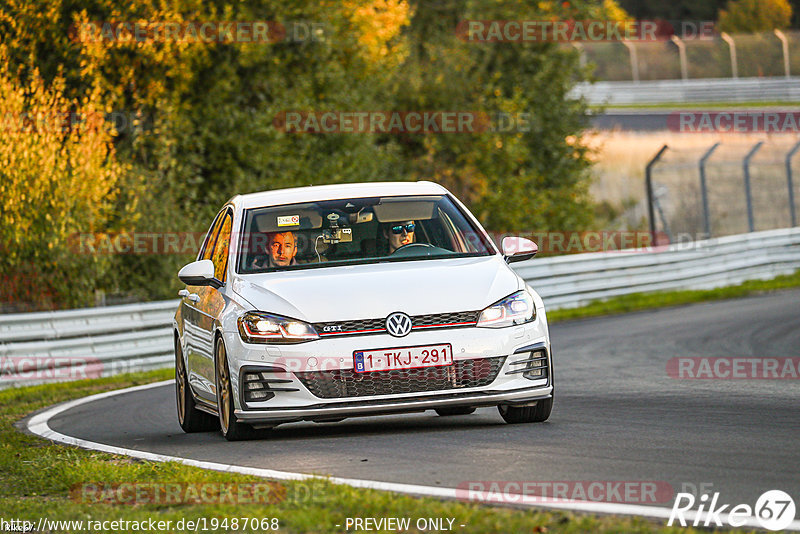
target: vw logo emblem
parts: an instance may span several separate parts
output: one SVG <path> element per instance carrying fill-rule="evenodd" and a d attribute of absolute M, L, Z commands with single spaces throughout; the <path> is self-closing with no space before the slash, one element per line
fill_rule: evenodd
<path fill-rule="evenodd" d="M 412 329 L 412 323 L 411 319 L 407 314 L 400 312 L 395 312 L 388 316 L 385 323 L 386 329 L 389 334 L 395 337 L 403 337 L 409 334 Z"/>

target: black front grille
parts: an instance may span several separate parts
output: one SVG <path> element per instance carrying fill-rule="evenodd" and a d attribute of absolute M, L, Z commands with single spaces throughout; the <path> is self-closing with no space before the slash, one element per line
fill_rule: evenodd
<path fill-rule="evenodd" d="M 422 315 L 412 317 L 412 321 L 413 327 L 424 326 L 436 326 L 440 325 L 447 326 L 463 323 L 470 323 L 470 326 L 474 326 L 477 322 L 479 312 L 456 312 L 452 313 L 446 313 Z"/>
<path fill-rule="evenodd" d="M 346 321 L 314 323 L 313 326 L 322 337 L 333 336 L 348 336 L 386 333 L 385 324 L 386 318 L 378 319 L 350 320 Z M 471 311 L 467 312 L 453 312 L 412 316 L 412 329 L 449 328 L 468 326 L 475 326 L 480 312 Z"/>
<path fill-rule="evenodd" d="M 486 386 L 494 381 L 506 358 L 506 356 L 489 358 L 460 360 L 447 367 L 433 367 L 356 373 L 352 370 L 338 370 L 296 373 L 297 377 L 310 392 L 317 397 L 327 399 L 336 398 L 359 397 L 448 390 Z"/>
<path fill-rule="evenodd" d="M 351 334 L 368 333 L 364 331 L 379 330 L 385 333 L 385 319 L 368 319 L 364 320 L 353 320 L 336 322 L 320 323 L 312 324 L 317 332 L 322 335 L 337 334 Z"/>

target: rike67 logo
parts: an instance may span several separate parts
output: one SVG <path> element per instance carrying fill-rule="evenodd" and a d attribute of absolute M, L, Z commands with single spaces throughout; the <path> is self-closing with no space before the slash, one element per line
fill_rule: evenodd
<path fill-rule="evenodd" d="M 720 492 L 714 492 L 710 499 L 708 494 L 702 494 L 698 500 L 692 493 L 678 493 L 675 500 L 667 525 L 671 527 L 676 520 L 680 526 L 689 526 L 687 520 L 693 520 L 691 525 L 695 527 L 701 526 L 706 527 L 714 526 L 721 527 L 728 525 L 732 527 L 753 526 L 775 531 L 786 529 L 793 523 L 796 511 L 795 504 L 790 495 L 780 490 L 768 490 L 757 499 L 754 508 L 747 504 L 732 505 L 719 503 Z"/>

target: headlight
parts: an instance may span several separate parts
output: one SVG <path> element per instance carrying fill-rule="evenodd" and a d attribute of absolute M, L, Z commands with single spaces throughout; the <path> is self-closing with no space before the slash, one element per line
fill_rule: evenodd
<path fill-rule="evenodd" d="M 495 328 L 505 327 L 532 321 L 535 317 L 535 305 L 533 297 L 526 290 L 522 290 L 503 299 L 497 303 L 483 310 L 480 315 L 478 321 L 477 326 Z"/>
<path fill-rule="evenodd" d="M 261 312 L 249 312 L 238 318 L 238 327 L 241 338 L 247 343 L 278 344 L 298 343 L 318 339 L 318 334 L 310 324 L 292 319 Z"/>

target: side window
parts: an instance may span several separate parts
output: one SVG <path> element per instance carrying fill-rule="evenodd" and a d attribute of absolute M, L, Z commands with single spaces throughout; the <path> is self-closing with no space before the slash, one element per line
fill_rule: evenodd
<path fill-rule="evenodd" d="M 202 247 L 198 260 L 211 259 L 211 255 L 214 248 L 214 243 L 218 230 L 223 218 L 222 213 L 218 214 L 209 230 Z"/>
<path fill-rule="evenodd" d="M 210 259 L 213 261 L 215 269 L 215 277 L 222 282 L 225 282 L 227 268 L 228 254 L 231 236 L 232 220 L 232 214 L 228 210 L 221 219 L 220 231 L 213 249 L 213 253 Z"/>

